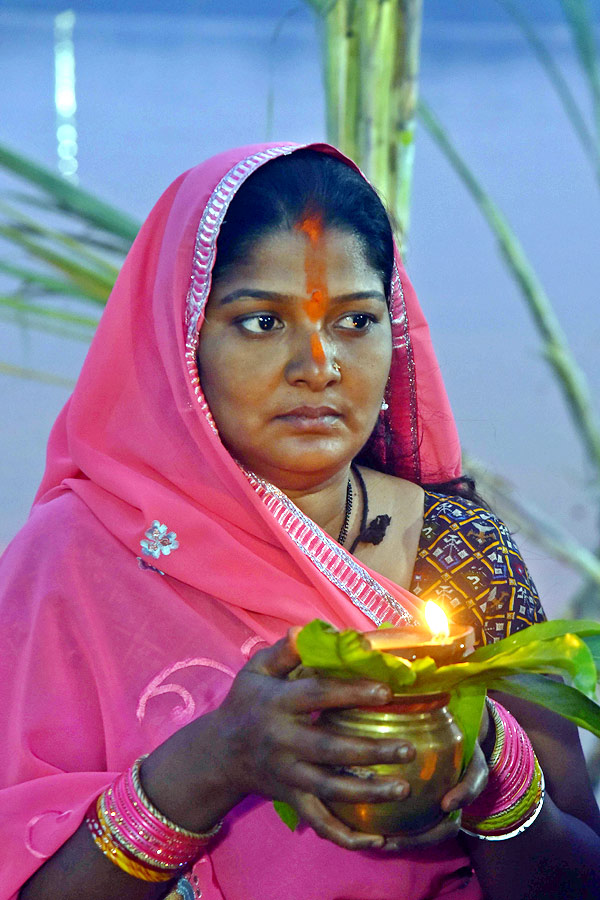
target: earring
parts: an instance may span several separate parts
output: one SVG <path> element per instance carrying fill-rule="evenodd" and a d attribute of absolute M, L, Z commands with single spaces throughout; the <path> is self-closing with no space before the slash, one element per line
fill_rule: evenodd
<path fill-rule="evenodd" d="M 389 405 L 384 398 L 381 405 L 381 411 L 386 411 L 389 407 Z"/>

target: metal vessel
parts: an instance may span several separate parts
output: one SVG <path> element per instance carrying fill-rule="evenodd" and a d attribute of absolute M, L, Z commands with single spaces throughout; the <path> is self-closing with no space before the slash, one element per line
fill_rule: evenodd
<path fill-rule="evenodd" d="M 396 695 L 393 702 L 378 708 L 337 709 L 322 712 L 320 721 L 340 734 L 376 738 L 401 738 L 410 742 L 416 750 L 415 760 L 405 763 L 345 767 L 335 771 L 361 778 L 371 778 L 377 775 L 396 775 L 410 784 L 410 794 L 405 798 L 387 802 L 358 804 L 341 802 L 329 802 L 328 806 L 338 818 L 353 828 L 361 831 L 386 835 L 416 833 L 430 829 L 445 816 L 439 805 L 445 794 L 458 782 L 462 765 L 463 736 L 448 707 L 449 694 Z"/>

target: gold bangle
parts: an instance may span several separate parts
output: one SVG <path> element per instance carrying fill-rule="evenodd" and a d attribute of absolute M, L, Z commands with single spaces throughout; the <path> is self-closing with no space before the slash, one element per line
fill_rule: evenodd
<path fill-rule="evenodd" d="M 141 765 L 149 754 L 145 754 L 138 759 L 134 764 L 131 771 L 134 788 L 140 802 L 150 814 L 156 818 L 166 827 L 187 838 L 207 843 L 215 837 L 221 829 L 223 824 L 223 820 L 221 820 L 212 828 L 206 832 L 202 833 L 193 832 L 173 822 L 161 813 L 153 804 L 145 792 L 141 783 L 140 773 Z"/>
<path fill-rule="evenodd" d="M 495 739 L 493 748 L 488 761 L 487 759 L 489 769 L 492 770 L 497 764 L 503 749 L 505 741 L 505 732 L 503 722 L 498 712 L 494 700 L 486 695 L 486 706 L 493 720 L 495 728 Z"/>

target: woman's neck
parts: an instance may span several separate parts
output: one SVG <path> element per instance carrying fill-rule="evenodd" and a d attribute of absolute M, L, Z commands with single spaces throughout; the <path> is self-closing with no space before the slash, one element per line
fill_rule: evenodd
<path fill-rule="evenodd" d="M 346 511 L 348 479 L 352 478 L 349 465 L 324 482 L 317 484 L 305 489 L 287 489 L 283 492 L 310 518 L 315 522 L 328 534 L 337 540 L 341 528 L 345 518 Z"/>

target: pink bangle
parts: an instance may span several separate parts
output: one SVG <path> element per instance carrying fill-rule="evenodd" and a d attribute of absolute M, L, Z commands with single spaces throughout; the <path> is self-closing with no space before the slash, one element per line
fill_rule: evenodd
<path fill-rule="evenodd" d="M 487 698 L 488 708 L 496 726 L 496 740 L 489 764 L 490 770 L 488 785 L 475 801 L 463 811 L 462 830 L 471 835 L 490 840 L 508 839 L 531 825 L 541 810 L 544 797 L 544 781 L 542 772 L 528 737 L 514 717 L 500 704 Z"/>
<path fill-rule="evenodd" d="M 221 821 L 207 833 L 195 833 L 175 824 L 160 813 L 145 794 L 140 781 L 140 766 L 145 757 L 141 757 L 131 768 L 120 774 L 98 799 L 99 826 L 106 829 L 112 842 L 125 857 L 134 859 L 155 871 L 176 874 L 193 863 L 197 859 L 207 842 L 218 833 L 221 827 Z"/>

